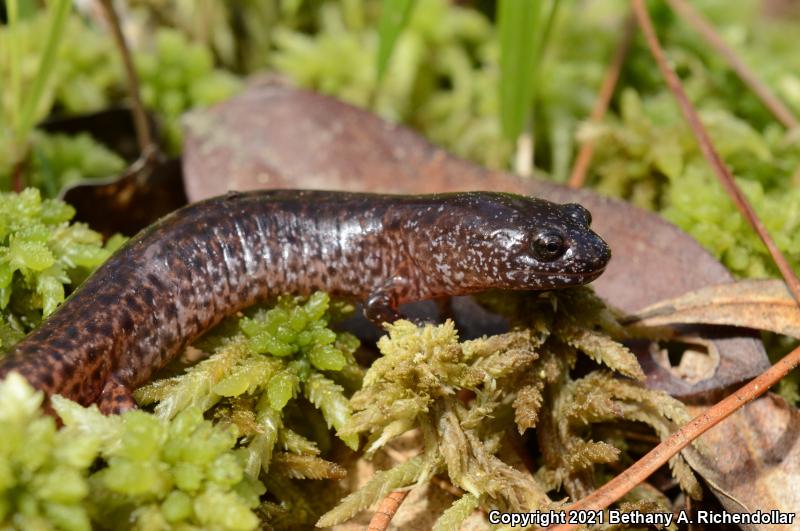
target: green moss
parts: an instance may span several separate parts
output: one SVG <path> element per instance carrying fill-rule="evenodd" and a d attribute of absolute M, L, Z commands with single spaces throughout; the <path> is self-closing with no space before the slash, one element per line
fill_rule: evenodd
<path fill-rule="evenodd" d="M 240 89 L 241 84 L 237 77 L 226 71 L 214 68 L 212 55 L 206 47 L 192 43 L 180 32 L 166 28 L 155 31 L 153 50 L 138 50 L 134 57 L 137 71 L 141 79 L 141 88 L 142 98 L 146 106 L 161 116 L 167 150 L 173 153 L 180 152 L 182 138 L 179 120 L 181 115 L 190 108 L 208 106 L 228 98 Z"/>
<path fill-rule="evenodd" d="M 189 42 L 182 33 L 165 28 L 154 31 L 152 48 L 133 49 L 133 53 L 141 84 L 142 98 L 162 126 L 165 148 L 172 153 L 179 153 L 181 144 L 180 115 L 190 108 L 210 105 L 228 98 L 241 88 L 236 75 L 214 67 L 212 54 L 203 46 Z M 119 173 L 125 165 L 120 158 L 86 136 L 49 135 L 37 130 L 30 139 L 15 139 L 11 131 L 12 117 L 16 114 L 17 96 L 13 90 L 4 90 L 0 95 L 0 160 L 0 190 L 11 190 L 13 175 L 19 175 L 24 184 L 38 187 L 47 197 L 55 197 L 63 187 L 83 179 L 109 176 Z M 71 37 L 63 42 L 36 119 L 45 119 L 54 108 L 60 113 L 77 114 L 100 110 L 121 102 L 127 89 L 120 62 L 112 41 L 107 31 L 88 25 L 76 15 L 70 15 L 65 33 Z M 32 85 L 38 62 L 44 50 L 47 15 L 42 11 L 22 19 L 14 31 L 5 26 L 0 27 L 0 49 L 10 49 L 13 41 L 20 57 L 20 90 L 25 91 Z M 11 79 L 12 64 L 7 53 L 0 56 L 0 78 Z"/>
<path fill-rule="evenodd" d="M 40 119 L 47 115 L 52 104 L 57 105 L 68 113 L 74 114 L 99 110 L 110 105 L 113 96 L 121 94 L 120 83 L 122 76 L 121 64 L 117 55 L 109 53 L 110 39 L 104 32 L 90 26 L 78 16 L 70 16 L 64 33 L 67 37 L 59 50 L 45 103 L 39 111 Z M 36 74 L 38 62 L 44 51 L 48 22 L 45 9 L 31 16 L 22 18 L 14 31 L 6 25 L 0 26 L 0 49 L 10 50 L 13 39 L 22 58 L 20 72 L 23 89 L 30 87 Z M 12 90 L 3 90 L 0 96 L 0 116 L 10 116 L 14 112 L 10 107 L 16 104 Z M 11 72 L 12 65 L 9 54 L 1 54 L 0 59 L 0 78 L 7 80 L 12 79 Z"/>
<path fill-rule="evenodd" d="M 43 415 L 40 408 L 43 398 L 42 392 L 35 392 L 22 377 L 12 374 L 0 383 L 0 430 L 4 434 L 0 441 L 0 524 L 11 525 L 19 529 L 46 529 L 87 530 L 91 528 L 88 508 L 89 492 L 88 469 L 97 455 L 101 439 L 95 434 L 78 432 L 74 430 L 57 430 L 54 418 Z"/>
<path fill-rule="evenodd" d="M 73 136 L 57 134 L 52 135 L 36 131 L 31 142 L 31 164 L 26 177 L 28 184 L 39 189 L 48 197 L 56 197 L 62 189 L 86 179 L 107 178 L 119 175 L 125 167 L 125 161 L 115 153 L 96 141 L 86 133 Z"/>
<path fill-rule="evenodd" d="M 77 285 L 96 267 L 103 262 L 120 243 L 117 238 L 103 246 L 101 235 L 80 223 L 68 223 L 75 213 L 72 207 L 58 200 L 42 199 L 38 190 L 30 188 L 19 194 L 0 192 L 0 342 L 0 352 L 7 349 L 25 332 L 29 331 L 54 310 L 64 299 L 67 287 Z"/>
<path fill-rule="evenodd" d="M 501 136 L 497 115 L 499 104 L 497 89 L 497 42 L 490 21 L 480 13 L 442 0 L 416 2 L 407 27 L 398 40 L 385 77 L 378 85 L 375 69 L 378 46 L 376 5 L 368 1 L 349 2 L 357 17 L 338 3 L 326 2 L 311 15 L 315 32 L 309 33 L 293 28 L 280 26 L 274 30 L 275 51 L 270 57 L 272 66 L 300 85 L 315 89 L 363 107 L 369 107 L 385 118 L 410 124 L 433 140 L 461 155 L 494 168 L 508 167 L 513 146 Z"/>
<path fill-rule="evenodd" d="M 670 95 L 665 93 L 645 98 L 628 88 L 622 95 L 620 117 L 596 129 L 598 188 L 604 192 L 628 198 L 644 207 L 660 209 L 665 217 L 691 234 L 737 275 L 749 277 L 776 276 L 777 272 L 764 246 L 739 213 L 717 180 L 679 116 Z M 792 174 L 800 165 L 800 141 L 783 135 L 773 127 L 769 127 L 763 136 L 745 122 L 727 111 L 715 110 L 700 113 L 718 150 L 737 178 L 738 183 L 781 249 L 795 268 L 800 267 L 800 191 L 789 184 Z"/>
<path fill-rule="evenodd" d="M 215 426 L 204 418 L 198 409 L 188 409 L 169 421 L 141 411 L 132 411 L 119 416 L 104 417 L 95 406 L 85 408 L 59 397 L 54 397 L 53 406 L 66 426 L 56 433 L 68 444 L 88 438 L 94 444 L 92 453 L 84 452 L 76 476 L 85 479 L 80 508 L 101 528 L 116 528 L 119 522 L 128 521 L 136 528 L 147 529 L 160 525 L 212 527 L 228 530 L 248 530 L 257 528 L 258 519 L 253 512 L 264 489 L 257 479 L 245 474 L 246 455 L 235 448 L 238 436 L 234 426 Z M 42 455 L 48 455 L 48 448 L 38 448 Z M 70 486 L 64 486 L 63 490 L 70 492 Z M 65 450 L 57 450 L 56 456 Z"/>
<path fill-rule="evenodd" d="M 295 297 L 281 297 L 273 304 L 249 310 L 247 315 L 231 319 L 206 337 L 198 346 L 214 351 L 209 357 L 179 376 L 154 382 L 138 390 L 135 396 L 141 405 L 155 404 L 155 413 L 162 418 L 172 418 L 194 408 L 224 418 L 238 426 L 244 437 L 240 443 L 248 476 L 265 478 L 270 495 L 281 501 L 292 479 L 310 477 L 317 479 L 342 477 L 337 466 L 319 457 L 320 448 L 329 448 L 328 429 L 341 430 L 349 420 L 352 410 L 347 393 L 337 380 L 351 381 L 355 378 L 360 382 L 362 371 L 352 356 L 359 344 L 352 335 L 334 332 L 328 325 L 332 314 L 341 314 L 345 309 L 340 303 L 332 310 L 327 294 L 316 293 L 306 299 Z M 309 508 L 304 514 L 280 511 L 289 524 L 299 525 L 315 515 Z M 339 438 L 354 450 L 358 445 L 358 436 L 339 434 Z M 315 410 L 325 420 L 321 430 L 310 430 Z M 280 440 L 291 457 L 280 457 L 277 467 L 273 467 Z M 297 499 L 283 502 L 296 507 Z"/>
<path fill-rule="evenodd" d="M 612 312 L 587 288 L 542 294 L 496 293 L 493 305 L 508 312 L 519 325 L 509 333 L 461 342 L 452 322 L 421 327 L 404 320 L 387 326 L 388 334 L 377 343 L 383 356 L 373 363 L 364 378 L 364 387 L 350 399 L 355 411 L 339 434 L 368 434 L 367 457 L 410 429 L 419 428 L 425 443 L 421 455 L 376 475 L 366 485 L 343 500 L 339 506 L 324 515 L 317 525 L 336 525 L 381 499 L 388 491 L 411 486 L 441 472 L 469 496 L 443 516 L 442 526 L 452 527 L 465 516 L 460 506 L 519 511 L 554 508 L 565 493 L 575 499 L 594 488 L 594 473 L 619 460 L 620 452 L 610 441 L 598 440 L 591 425 L 629 420 L 648 424 L 662 439 L 690 417 L 682 404 L 663 393 L 642 386 L 643 373 L 632 353 L 612 338 L 623 331 Z M 533 476 L 519 471 L 500 457 L 503 438 L 511 426 L 538 439 L 541 453 L 537 458 L 538 472 Z M 696 498 L 700 488 L 682 457 L 675 457 L 672 470 L 686 491 Z M 577 379 L 570 373 L 581 353 L 617 372 L 596 369 Z M 461 399 L 468 390 L 475 398 Z"/>
<path fill-rule="evenodd" d="M 618 437 L 603 438 L 608 426 L 621 420 L 644 422 L 662 438 L 688 417 L 681 403 L 601 368 L 576 379 L 569 374 L 581 352 L 625 376 L 642 377 L 634 357 L 612 338 L 623 332 L 613 314 L 586 288 L 549 294 L 498 294 L 487 296 L 488 303 L 511 315 L 518 326 L 510 333 L 461 342 L 452 323 L 420 327 L 404 320 L 393 324 L 378 345 L 382 353 L 363 378 L 363 388 L 350 399 L 335 379 L 340 372 L 315 365 L 311 358 L 320 347 L 336 349 L 354 371 L 358 369 L 352 357 L 356 341 L 327 327 L 331 312 L 327 295 L 317 293 L 309 298 L 287 297 L 229 320 L 196 345 L 215 352 L 182 375 L 150 384 L 136 392 L 141 403 L 155 404 L 155 414 L 139 411 L 109 417 L 56 396 L 52 404 L 66 426 L 61 430 L 38 409 L 42 399 L 15 375 L 4 383 L 23 399 L 0 404 L 0 419 L 23 417 L 13 441 L 29 441 L 24 449 L 10 445 L 6 459 L 34 469 L 23 475 L 39 497 L 34 500 L 7 495 L 7 518 L 35 517 L 52 525 L 71 516 L 104 528 L 125 520 L 142 529 L 184 525 L 249 530 L 262 524 L 254 510 L 273 525 L 286 528 L 313 523 L 326 508 L 318 503 L 315 487 L 297 479 L 341 479 L 344 471 L 323 457 L 328 445 L 326 424 L 347 444 L 355 448 L 364 434 L 368 456 L 412 428 L 421 428 L 424 444 L 420 456 L 379 474 L 319 521 L 330 526 L 371 505 L 391 490 L 406 487 L 442 472 L 468 494 L 442 519 L 441 526 L 455 527 L 474 506 L 522 511 L 555 507 L 563 492 L 573 496 L 593 487 L 592 473 L 619 459 Z M 511 427 L 540 440 L 539 472 L 533 476 L 518 471 L 500 457 L 503 436 Z M 677 456 L 672 469 L 684 488 L 694 495 L 698 487 L 687 465 Z M 268 338 L 283 343 L 277 357 Z M 462 402 L 462 391 L 470 391 L 475 398 Z M 51 471 L 45 463 L 61 463 Z M 75 466 L 62 471 L 64 462 Z"/>

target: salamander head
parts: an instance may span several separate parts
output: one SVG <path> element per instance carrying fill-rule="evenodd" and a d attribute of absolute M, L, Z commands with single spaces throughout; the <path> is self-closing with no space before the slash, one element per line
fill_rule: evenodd
<path fill-rule="evenodd" d="M 597 278 L 604 270 L 611 257 L 609 246 L 590 229 L 591 215 L 585 208 L 577 204 L 558 205 L 544 200 L 511 194 L 478 192 L 451 196 L 452 203 L 450 213 L 441 220 L 441 225 L 450 225 L 447 229 L 430 236 L 433 246 L 432 259 L 448 255 L 455 258 L 442 269 L 434 262 L 428 266 L 448 275 L 437 275 L 443 282 L 446 276 L 454 280 L 450 288 L 459 286 L 465 291 L 477 291 L 489 288 L 533 290 L 543 290 L 585 284 Z"/>

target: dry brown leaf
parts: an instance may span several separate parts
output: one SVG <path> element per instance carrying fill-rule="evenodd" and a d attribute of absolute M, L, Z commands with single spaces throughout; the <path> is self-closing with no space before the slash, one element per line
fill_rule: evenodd
<path fill-rule="evenodd" d="M 710 286 L 650 306 L 638 312 L 629 322 L 636 325 L 653 326 L 661 326 L 675 324 L 705 324 L 726 325 L 770 331 L 800 339 L 800 309 L 783 281 L 775 279 L 766 280 L 746 280 Z"/>
<path fill-rule="evenodd" d="M 675 375 L 682 380 L 693 384 L 713 377 L 719 365 L 720 357 L 714 342 L 695 337 L 681 338 L 685 343 L 686 347 L 678 363 L 674 367 L 670 361 L 667 349 L 658 347 L 655 343 L 651 345 L 652 358 L 661 366 Z"/>
<path fill-rule="evenodd" d="M 800 524 L 800 491 L 797 487 L 800 483 L 800 413 L 776 395 L 768 394 L 744 407 L 700 438 L 701 450 L 691 447 L 682 452 L 694 470 L 703 477 L 727 511 L 739 513 L 761 511 L 766 513 L 776 510 L 795 514 L 794 524 L 790 526 L 782 525 L 741 525 L 742 529 L 759 531 L 797 529 Z M 696 407 L 691 410 L 696 414 L 701 412 L 702 408 Z"/>
<path fill-rule="evenodd" d="M 41 124 L 41 128 L 50 133 L 69 134 L 88 133 L 126 160 L 129 166 L 118 175 L 110 175 L 104 178 L 83 179 L 60 190 L 59 197 L 76 208 L 75 221 L 86 222 L 106 236 L 119 232 L 131 236 L 168 213 L 186 204 L 186 195 L 183 189 L 180 159 L 167 159 L 156 150 L 141 155 L 136 140 L 136 133 L 130 109 L 120 107 L 85 114 L 54 118 Z M 152 117 L 148 116 L 156 137 L 160 137 L 161 133 Z"/>

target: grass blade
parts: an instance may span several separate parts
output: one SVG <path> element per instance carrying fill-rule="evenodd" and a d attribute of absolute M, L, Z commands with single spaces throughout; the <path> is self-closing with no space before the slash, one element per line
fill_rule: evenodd
<path fill-rule="evenodd" d="M 21 69 L 20 65 L 21 59 L 18 44 L 18 38 L 19 38 L 17 26 L 19 18 L 19 8 L 17 0 L 6 0 L 7 21 L 7 25 L 9 29 L 8 50 L 10 69 L 10 80 L 9 84 L 14 104 L 10 106 L 9 110 L 11 114 L 10 121 L 15 132 L 19 129 L 19 110 L 22 97 L 21 86 Z"/>
<path fill-rule="evenodd" d="M 542 43 L 540 27 L 541 15 L 544 2 L 540 0 L 499 0 L 497 17 L 500 45 L 500 117 L 503 134 L 513 141 L 520 135 L 531 110 L 534 75 L 539 56 L 539 47 Z"/>
<path fill-rule="evenodd" d="M 24 101 L 21 117 L 18 126 L 17 134 L 22 137 L 26 136 L 33 126 L 43 93 L 49 79 L 54 69 L 54 64 L 61 41 L 71 5 L 70 0 L 54 0 L 50 5 L 51 12 L 45 47 L 34 82 Z"/>
<path fill-rule="evenodd" d="M 415 4 L 415 0 L 383 0 L 378 28 L 379 42 L 376 67 L 377 79 L 379 83 L 383 79 L 397 39 L 409 20 L 410 15 Z"/>

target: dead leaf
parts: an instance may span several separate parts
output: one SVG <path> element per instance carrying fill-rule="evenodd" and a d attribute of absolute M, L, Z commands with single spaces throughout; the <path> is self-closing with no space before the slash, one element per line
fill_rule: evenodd
<path fill-rule="evenodd" d="M 678 362 L 673 366 L 669 359 L 669 352 L 667 348 L 660 347 L 657 343 L 651 343 L 650 347 L 653 359 L 666 369 L 672 372 L 681 379 L 693 384 L 700 382 L 713 376 L 719 364 L 720 357 L 714 342 L 700 338 L 682 337 L 682 341 L 686 347 L 683 351 Z"/>
<path fill-rule="evenodd" d="M 776 395 L 768 394 L 747 405 L 701 437 L 701 450 L 691 447 L 684 450 L 684 455 L 694 470 L 700 473 L 728 512 L 754 512 L 758 510 L 766 513 L 776 510 L 795 514 L 793 526 L 767 525 L 741 525 L 742 529 L 759 531 L 797 529 L 800 524 L 800 491 L 797 487 L 800 483 L 800 413 Z M 699 415 L 703 408 L 697 407 L 692 412 Z"/>
<path fill-rule="evenodd" d="M 181 180 L 181 170 L 180 161 L 176 159 L 164 160 L 155 158 L 147 163 L 136 161 L 121 174 L 104 179 L 97 179 L 76 183 L 62 191 L 61 198 L 76 208 L 75 221 L 85 222 L 107 237 L 115 233 L 131 236 L 161 217 L 186 204 L 186 199 Z"/>
<path fill-rule="evenodd" d="M 764 280 L 746 280 L 706 287 L 648 307 L 640 311 L 627 322 L 631 324 L 650 326 L 664 326 L 678 323 L 693 324 L 709 324 L 726 325 L 770 331 L 800 339 L 800 309 L 783 281 L 775 279 Z"/>
<path fill-rule="evenodd" d="M 659 349 L 651 347 L 650 341 L 625 342 L 636 355 L 647 377 L 645 383 L 647 387 L 662 390 L 677 398 L 694 402 L 711 401 L 721 398 L 730 388 L 763 372 L 770 366 L 756 332 L 730 327 L 695 325 L 680 325 L 680 339 L 689 342 L 678 345 L 678 353 L 666 357 Z M 745 355 L 755 342 L 762 354 L 749 357 Z M 701 340 L 708 341 L 705 353 L 697 348 Z M 691 358 L 683 361 L 687 354 Z"/>
<path fill-rule="evenodd" d="M 59 191 L 59 196 L 76 208 L 75 220 L 87 223 L 107 237 L 115 233 L 132 235 L 168 213 L 186 204 L 187 200 L 183 189 L 180 160 L 167 159 L 155 149 L 144 155 L 140 154 L 130 108 L 120 107 L 85 114 L 53 118 L 39 125 L 48 132 L 73 135 L 86 132 L 127 161 L 129 165 L 121 174 L 99 179 L 87 179 L 74 183 Z M 148 116 L 157 142 L 161 132 L 152 117 Z"/>

